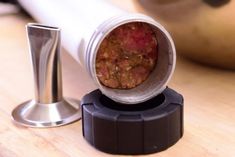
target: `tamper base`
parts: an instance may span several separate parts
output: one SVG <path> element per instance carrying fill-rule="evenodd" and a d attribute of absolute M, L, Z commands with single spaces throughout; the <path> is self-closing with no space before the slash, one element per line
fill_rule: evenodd
<path fill-rule="evenodd" d="M 65 100 L 62 100 L 62 101 L 51 104 L 43 104 L 37 103 L 33 100 L 28 101 L 21 104 L 14 109 L 12 113 L 12 119 L 18 124 L 29 127 L 37 127 L 41 128 L 50 127 L 54 127 L 63 125 L 74 122 L 75 121 L 80 119 L 81 118 L 80 105 L 80 101 L 73 99 L 69 99 Z"/>

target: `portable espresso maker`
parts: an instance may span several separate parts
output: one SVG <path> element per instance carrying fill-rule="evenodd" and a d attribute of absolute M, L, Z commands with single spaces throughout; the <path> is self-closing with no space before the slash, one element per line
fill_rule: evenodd
<path fill-rule="evenodd" d="M 168 32 L 158 23 L 147 16 L 136 14 L 121 16 L 111 19 L 111 22 L 106 22 L 103 27 L 97 27 L 99 28 L 93 35 L 84 54 L 85 62 L 90 75 L 100 88 L 84 96 L 81 102 L 82 108 L 82 114 L 83 136 L 88 142 L 96 148 L 102 151 L 115 154 L 147 154 L 164 150 L 176 143 L 183 136 L 183 96 L 172 89 L 168 88 L 167 84 L 171 77 L 175 68 L 176 54 L 174 44 Z M 100 83 L 96 76 L 97 72 L 94 65 L 100 45 L 106 36 L 112 32 L 116 28 L 132 22 L 142 22 L 151 26 L 155 33 L 158 43 L 158 60 L 153 70 L 145 81 L 136 87 L 131 89 L 117 89 L 109 88 Z M 104 27 L 106 23 L 110 27 Z"/>
<path fill-rule="evenodd" d="M 42 23 L 53 26 L 59 26 L 62 30 L 62 44 L 76 61 L 78 61 L 91 77 L 96 85 L 98 89 L 87 94 L 81 99 L 82 119 L 82 126 L 84 139 L 94 147 L 105 152 L 115 154 L 145 154 L 157 152 L 167 149 L 178 141 L 183 136 L 183 96 L 172 89 L 168 88 L 167 85 L 174 71 L 176 62 L 176 50 L 172 39 L 167 31 L 163 26 L 153 19 L 143 14 L 128 13 L 111 5 L 104 1 L 89 0 L 85 1 L 69 1 L 65 3 L 62 2 L 41 0 L 39 4 L 37 1 L 29 1 L 20 0 L 20 4 L 37 20 Z M 146 25 L 151 28 L 158 44 L 157 49 L 157 61 L 155 66 L 145 81 L 133 88 L 128 89 L 110 88 L 101 83 L 97 75 L 96 62 L 98 52 L 103 41 L 116 29 L 130 23 L 140 23 Z M 53 8 L 61 10 L 56 12 Z"/>

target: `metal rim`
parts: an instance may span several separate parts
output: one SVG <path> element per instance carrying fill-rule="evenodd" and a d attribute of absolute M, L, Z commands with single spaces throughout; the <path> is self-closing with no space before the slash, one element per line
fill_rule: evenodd
<path fill-rule="evenodd" d="M 176 52 L 175 48 L 174 43 L 170 35 L 164 27 L 153 19 L 141 14 L 124 14 L 126 15 L 111 18 L 100 25 L 92 36 L 87 48 L 86 55 L 87 69 L 92 77 L 96 84 L 102 92 L 104 94 L 112 99 L 117 102 L 128 104 L 134 104 L 143 102 L 148 100 L 162 92 L 165 88 L 166 88 L 167 84 L 172 76 L 175 68 L 176 60 Z M 144 22 L 153 26 L 164 34 L 166 38 L 169 42 L 170 49 L 171 49 L 170 56 L 172 64 L 170 69 L 167 74 L 167 78 L 163 81 L 162 86 L 157 89 L 153 90 L 147 94 L 145 92 L 145 96 L 144 98 L 140 98 L 128 99 L 128 100 L 123 98 L 107 92 L 107 87 L 105 87 L 101 84 L 96 76 L 95 63 L 96 56 L 99 46 L 103 40 L 113 29 L 117 28 L 117 27 L 130 22 Z"/>

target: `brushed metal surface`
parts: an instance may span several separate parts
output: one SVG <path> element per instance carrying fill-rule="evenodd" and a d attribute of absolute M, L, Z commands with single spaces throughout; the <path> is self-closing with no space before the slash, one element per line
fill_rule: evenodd
<path fill-rule="evenodd" d="M 35 99 L 22 103 L 13 110 L 12 115 L 13 120 L 19 124 L 26 126 L 33 127 L 51 127 L 58 126 L 70 123 L 81 118 L 80 109 L 80 101 L 72 99 L 70 100 L 66 100 L 63 98 L 62 87 L 61 63 L 60 60 L 60 29 L 56 27 L 52 27 L 38 24 L 32 24 L 27 24 L 26 28 L 27 32 L 31 58 L 33 69 L 34 75 L 35 95 Z"/>

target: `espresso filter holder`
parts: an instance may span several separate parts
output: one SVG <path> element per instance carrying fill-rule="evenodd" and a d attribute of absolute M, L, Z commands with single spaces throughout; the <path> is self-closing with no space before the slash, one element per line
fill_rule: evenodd
<path fill-rule="evenodd" d="M 92 92 L 84 96 L 81 102 L 82 108 L 82 115 L 83 135 L 87 142 L 96 148 L 107 153 L 133 155 L 146 154 L 163 151 L 177 142 L 183 135 L 183 96 L 172 89 L 168 88 L 167 84 L 172 76 L 175 68 L 176 60 L 176 50 L 172 38 L 164 27 L 156 21 L 144 15 L 136 14 L 126 14 L 124 15 L 111 18 L 99 26 L 95 32 L 92 35 L 84 52 L 84 63 L 88 72 L 98 86 L 99 89 Z M 152 27 L 156 36 L 158 43 L 158 59 L 154 69 L 145 81 L 135 88 L 129 89 L 115 89 L 107 87 L 100 83 L 97 77 L 95 66 L 97 53 L 104 38 L 117 27 L 122 27 L 123 25 L 132 22 L 141 22 L 147 24 Z"/>
<path fill-rule="evenodd" d="M 63 98 L 62 87 L 61 64 L 60 57 L 60 29 L 56 27 L 52 27 L 38 24 L 29 24 L 26 26 L 27 32 L 29 45 L 34 75 L 35 95 L 35 99 L 27 101 L 21 104 L 14 109 L 12 113 L 12 117 L 15 122 L 21 125 L 31 127 L 52 127 L 64 125 L 80 119 L 81 118 L 80 109 L 80 101 L 73 99 L 67 99 L 67 100 Z"/>
<path fill-rule="evenodd" d="M 86 68 L 90 75 L 98 86 L 99 89 L 85 95 L 81 102 L 82 108 L 82 115 L 83 135 L 87 142 L 99 150 L 109 153 L 116 154 L 137 155 L 142 154 L 146 154 L 163 151 L 176 143 L 183 135 L 183 96 L 172 89 L 168 88 L 167 84 L 172 76 L 175 68 L 176 60 L 176 50 L 172 38 L 164 27 L 156 21 L 144 15 L 136 14 L 124 14 L 126 15 L 114 17 L 101 24 L 93 34 L 89 41 L 84 54 Z M 95 66 L 96 56 L 102 41 L 106 36 L 116 28 L 132 22 L 141 22 L 147 24 L 152 27 L 156 36 L 158 43 L 158 59 L 156 65 L 153 70 L 145 81 L 136 87 L 131 89 L 115 89 L 107 87 L 100 83 L 97 77 Z"/>

